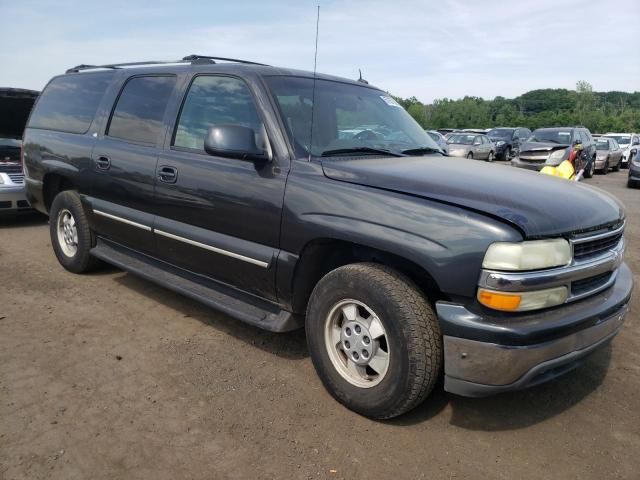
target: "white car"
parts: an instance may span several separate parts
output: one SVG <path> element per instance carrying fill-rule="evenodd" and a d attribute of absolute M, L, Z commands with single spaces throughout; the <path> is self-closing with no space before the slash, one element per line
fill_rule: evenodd
<path fill-rule="evenodd" d="M 611 132 L 602 136 L 614 138 L 618 143 L 623 152 L 622 159 L 622 168 L 628 168 L 631 159 L 637 155 L 640 148 L 640 135 L 636 133 L 616 133 Z"/>

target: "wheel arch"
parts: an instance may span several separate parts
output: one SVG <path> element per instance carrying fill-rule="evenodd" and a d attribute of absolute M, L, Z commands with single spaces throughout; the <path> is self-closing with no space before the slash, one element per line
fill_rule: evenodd
<path fill-rule="evenodd" d="M 72 190 L 76 188 L 76 186 L 72 179 L 67 176 L 54 172 L 43 175 L 43 199 L 46 210 L 49 212 L 54 198 L 59 193 L 66 190 Z"/>
<path fill-rule="evenodd" d="M 355 263 L 368 262 L 377 263 L 394 268 L 414 282 L 431 303 L 444 297 L 438 284 L 430 273 L 424 268 L 408 258 L 377 248 L 354 242 L 332 238 L 320 238 L 312 240 L 306 244 L 301 253 L 295 268 L 291 283 L 291 305 L 294 312 L 299 313 L 304 313 L 311 294 L 315 286 L 322 277 L 331 271 L 342 266 Z"/>

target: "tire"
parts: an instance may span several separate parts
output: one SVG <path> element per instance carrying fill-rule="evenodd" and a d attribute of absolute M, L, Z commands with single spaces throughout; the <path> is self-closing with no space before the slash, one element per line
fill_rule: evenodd
<path fill-rule="evenodd" d="M 637 186 L 636 182 L 631 180 L 632 179 L 628 179 L 627 182 L 627 188 L 637 188 Z"/>
<path fill-rule="evenodd" d="M 78 194 L 74 191 L 68 190 L 59 193 L 54 199 L 50 211 L 50 234 L 53 250 L 60 264 L 67 270 L 74 273 L 83 273 L 94 270 L 101 262 L 90 254 L 90 250 L 95 244 L 95 240 L 87 219 Z"/>
<path fill-rule="evenodd" d="M 473 152 L 469 152 L 466 157 L 468 159 L 473 159 L 474 157 Z"/>
<path fill-rule="evenodd" d="M 509 161 L 511 158 L 511 150 L 510 148 L 506 148 L 502 156 L 503 157 L 502 160 L 507 161 Z"/>
<path fill-rule="evenodd" d="M 344 266 L 331 271 L 320 280 L 313 291 L 307 308 L 306 329 L 308 348 L 315 368 L 324 386 L 335 399 L 353 411 L 373 419 L 389 419 L 411 410 L 425 399 L 433 389 L 441 370 L 442 362 L 442 339 L 436 315 L 424 296 L 410 280 L 391 268 L 371 263 L 358 263 Z M 372 345 L 371 353 L 366 354 L 364 348 L 369 337 Z M 355 364 L 354 353 L 361 362 L 371 361 L 365 366 Z M 360 325 L 364 328 L 359 331 L 355 328 Z"/>
<path fill-rule="evenodd" d="M 490 151 L 488 157 L 487 156 L 487 161 L 491 163 L 492 162 L 493 162 L 495 157 L 494 156 L 494 152 L 492 151 Z"/>
<path fill-rule="evenodd" d="M 596 159 L 592 158 L 589 163 L 588 168 L 585 169 L 584 174 L 584 178 L 592 178 L 594 174 L 595 170 L 595 160 Z"/>
<path fill-rule="evenodd" d="M 610 167 L 609 166 L 609 160 L 607 160 L 606 159 L 605 164 L 601 172 L 604 176 L 605 175 L 608 173 Z"/>

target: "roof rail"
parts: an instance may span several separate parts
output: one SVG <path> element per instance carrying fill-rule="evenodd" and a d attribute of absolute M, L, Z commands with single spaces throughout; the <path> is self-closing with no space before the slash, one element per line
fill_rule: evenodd
<path fill-rule="evenodd" d="M 122 63 L 99 65 L 92 65 L 82 64 L 69 69 L 64 73 L 75 73 L 86 70 L 99 69 L 120 69 L 124 67 L 130 67 L 152 65 L 159 65 L 174 64 L 189 63 L 193 65 L 208 64 L 216 64 L 215 60 L 246 64 L 267 66 L 261 63 L 238 59 L 223 57 L 197 55 L 193 54 L 184 57 L 180 60 L 170 61 L 147 61 Z"/>

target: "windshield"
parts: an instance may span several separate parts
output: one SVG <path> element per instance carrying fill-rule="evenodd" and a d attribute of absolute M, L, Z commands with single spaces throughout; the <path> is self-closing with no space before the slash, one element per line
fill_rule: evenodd
<path fill-rule="evenodd" d="M 596 143 L 596 150 L 609 150 L 609 142 L 606 140 L 597 140 Z"/>
<path fill-rule="evenodd" d="M 472 145 L 477 135 L 473 134 L 453 134 L 448 140 L 448 144 L 455 144 Z"/>
<path fill-rule="evenodd" d="M 571 130 L 549 129 L 536 129 L 531 135 L 528 140 L 530 142 L 542 142 L 562 144 L 568 145 L 571 144 L 571 138 L 572 134 Z"/>
<path fill-rule="evenodd" d="M 389 95 L 379 90 L 369 87 L 324 80 L 316 80 L 315 93 L 314 123 L 312 132 L 311 121 L 314 94 L 313 89 L 314 80 L 310 78 L 273 76 L 265 78 L 276 100 L 287 129 L 293 139 L 298 154 L 320 156 L 327 152 L 364 149 L 363 153 L 376 153 L 372 150 L 400 153 L 405 150 L 418 149 L 441 149 L 410 115 Z"/>
<path fill-rule="evenodd" d="M 606 137 L 613 138 L 617 141 L 619 145 L 628 145 L 630 142 L 630 136 L 622 135 L 617 136 L 615 135 L 607 135 L 608 136 Z"/>
<path fill-rule="evenodd" d="M 503 128 L 496 128 L 498 129 L 493 129 L 488 132 L 487 135 L 490 139 L 510 139 L 513 133 L 513 129 Z"/>

